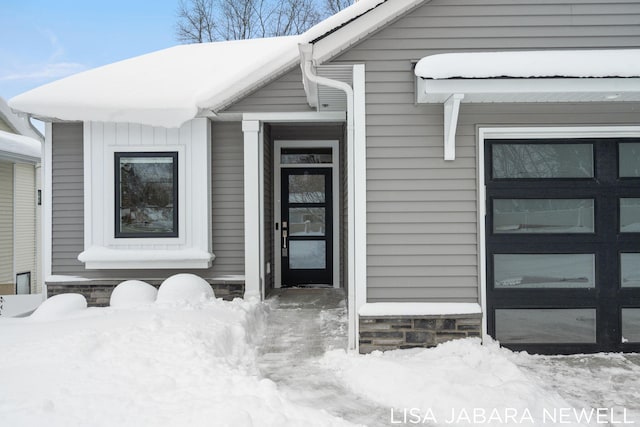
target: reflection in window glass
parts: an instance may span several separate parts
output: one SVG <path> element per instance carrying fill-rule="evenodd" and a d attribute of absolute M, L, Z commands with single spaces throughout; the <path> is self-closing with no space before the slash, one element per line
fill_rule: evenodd
<path fill-rule="evenodd" d="M 494 199 L 493 204 L 493 232 L 498 233 L 594 233 L 594 199 Z"/>
<path fill-rule="evenodd" d="M 622 198 L 620 201 L 620 231 L 634 233 L 640 232 L 640 198 Z"/>
<path fill-rule="evenodd" d="M 318 174 L 305 174 L 303 175 L 289 175 L 289 203 L 325 203 L 325 176 Z"/>
<path fill-rule="evenodd" d="M 30 271 L 25 273 L 21 273 L 16 275 L 16 294 L 30 294 L 31 275 Z"/>
<path fill-rule="evenodd" d="M 640 253 L 620 253 L 621 275 L 621 287 L 640 287 Z"/>
<path fill-rule="evenodd" d="M 619 143 L 619 177 L 640 177 L 640 143 Z"/>
<path fill-rule="evenodd" d="M 631 342 L 636 343 L 640 342 L 640 309 L 628 308 L 622 308 L 622 342 Z"/>
<path fill-rule="evenodd" d="M 501 143 L 492 145 L 493 178 L 590 178 L 594 176 L 592 144 L 539 144 L 513 144 Z"/>
<path fill-rule="evenodd" d="M 326 241 L 290 240 L 289 243 L 289 269 L 326 269 Z"/>
<path fill-rule="evenodd" d="M 596 343 L 596 309 L 496 309 L 495 313 L 496 339 L 504 343 Z"/>
<path fill-rule="evenodd" d="M 494 276 L 496 288 L 593 288 L 595 284 L 595 256 L 591 254 L 495 254 L 494 259 Z"/>
<path fill-rule="evenodd" d="M 116 237 L 174 237 L 178 235 L 177 222 L 177 153 L 115 153 L 116 165 L 116 209 L 118 216 L 116 223 Z"/>
<path fill-rule="evenodd" d="M 289 231 L 291 236 L 307 236 L 311 235 L 320 236 L 325 236 L 325 208 L 289 208 Z"/>
<path fill-rule="evenodd" d="M 332 163 L 332 148 L 283 148 L 281 151 L 281 164 L 328 164 Z"/>

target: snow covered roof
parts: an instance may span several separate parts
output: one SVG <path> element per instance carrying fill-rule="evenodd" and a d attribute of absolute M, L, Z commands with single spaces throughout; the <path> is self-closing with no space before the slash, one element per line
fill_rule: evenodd
<path fill-rule="evenodd" d="M 3 131 L 0 131 L 0 158 L 7 158 L 11 160 L 35 162 L 39 160 L 41 156 L 41 143 L 37 140 L 33 138 Z"/>
<path fill-rule="evenodd" d="M 185 45 L 181 45 L 100 67 L 59 80 L 14 97 L 9 104 L 13 109 L 45 118 L 68 120 L 131 122 L 155 126 L 176 127 L 208 110 L 216 111 L 245 95 L 270 79 L 290 69 L 299 62 L 299 45 L 318 42 L 326 38 L 332 38 L 344 26 L 384 4 L 395 11 L 405 10 L 424 0 L 361 0 L 316 25 L 301 35 L 284 37 Z M 348 45 L 384 20 L 393 18 L 377 12 L 378 22 L 356 29 L 336 42 Z"/>
<path fill-rule="evenodd" d="M 21 117 L 11 111 L 6 101 L 0 96 L 0 120 L 4 121 L 17 133 L 23 135 L 32 137 L 43 142 L 43 137 L 41 133 L 34 128 L 26 117 Z"/>
<path fill-rule="evenodd" d="M 559 77 L 582 78 L 625 77 L 640 77 L 640 49 L 620 49 L 618 50 L 568 50 L 496 52 L 450 53 L 433 55 L 422 58 L 415 67 L 416 76 L 428 79 L 472 78 L 497 78 L 501 77 L 518 78 L 540 78 Z"/>

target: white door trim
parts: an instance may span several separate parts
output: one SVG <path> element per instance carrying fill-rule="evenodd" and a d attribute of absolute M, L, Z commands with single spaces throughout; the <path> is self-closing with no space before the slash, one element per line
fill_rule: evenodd
<path fill-rule="evenodd" d="M 550 127 L 478 127 L 477 157 L 478 161 L 478 194 L 479 260 L 480 266 L 479 270 L 480 278 L 479 282 L 483 317 L 482 322 L 482 330 L 483 340 L 488 337 L 487 331 L 486 270 L 486 228 L 485 224 L 486 208 L 485 163 L 485 140 L 490 139 L 552 139 L 607 138 L 640 137 L 640 126 L 577 126 Z"/>
<path fill-rule="evenodd" d="M 274 222 L 280 222 L 281 214 L 281 167 L 294 168 L 332 168 L 332 173 L 333 235 L 333 288 L 340 288 L 340 222 L 340 180 L 339 176 L 340 152 L 338 140 L 274 140 L 274 167 L 273 174 L 274 196 L 273 200 L 274 214 Z M 280 161 L 280 153 L 282 148 L 332 148 L 332 163 L 314 164 L 302 164 L 282 165 Z M 274 288 L 281 288 L 282 283 L 281 258 L 281 226 L 277 230 L 273 227 L 274 237 L 273 247 L 274 255 Z"/>

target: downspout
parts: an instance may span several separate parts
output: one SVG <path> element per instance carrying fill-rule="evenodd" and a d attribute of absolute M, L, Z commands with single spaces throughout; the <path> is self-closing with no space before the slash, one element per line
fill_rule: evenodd
<path fill-rule="evenodd" d="M 347 130 L 347 136 L 348 164 L 354 165 L 355 156 L 354 151 L 354 92 L 352 87 L 347 83 L 316 75 L 313 70 L 313 45 L 309 43 L 299 45 L 301 57 L 303 74 L 306 79 L 313 83 L 343 91 L 347 99 L 347 112 L 346 116 Z M 355 263 L 355 259 L 354 208 L 353 204 L 354 184 L 354 172 L 352 167 L 348 172 L 348 191 L 350 196 L 348 198 L 348 212 L 347 212 L 349 228 L 348 248 L 347 252 L 348 266 L 348 316 L 349 321 L 348 336 L 348 348 L 352 350 L 356 349 L 357 341 L 357 327 L 356 323 L 357 319 L 356 307 L 355 282 L 355 266 L 350 264 Z"/>

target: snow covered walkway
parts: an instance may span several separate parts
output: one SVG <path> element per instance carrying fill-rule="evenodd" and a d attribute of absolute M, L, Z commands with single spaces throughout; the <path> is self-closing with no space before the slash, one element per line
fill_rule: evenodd
<path fill-rule="evenodd" d="M 403 412 L 410 409 L 422 417 L 420 425 L 484 425 L 517 426 L 525 425 L 572 426 L 603 425 L 594 418 L 598 408 L 603 411 L 604 425 L 618 426 L 640 423 L 640 354 L 607 354 L 560 356 L 541 356 L 510 352 L 491 341 L 484 346 L 476 339 L 453 341 L 432 349 L 413 349 L 360 356 L 346 352 L 346 312 L 342 294 L 337 291 L 297 289 L 283 293 L 267 302 L 270 306 L 264 338 L 258 352 L 258 367 L 260 375 L 273 381 L 288 400 L 300 406 L 321 409 L 338 418 L 372 427 L 415 424 L 418 420 Z M 474 409 L 485 415 L 473 420 Z M 481 417 L 494 417 L 491 423 Z"/>
<path fill-rule="evenodd" d="M 347 345 L 347 323 L 344 293 L 340 290 L 314 289 L 297 289 L 289 291 L 285 291 L 269 301 L 271 308 L 267 318 L 265 336 L 259 349 L 258 364 L 261 375 L 276 382 L 280 391 L 291 401 L 299 405 L 323 409 L 333 415 L 357 424 L 362 424 L 372 427 L 388 425 L 389 409 L 357 395 L 347 389 L 344 383 L 340 381 L 329 365 L 321 362 L 326 352 L 335 349 L 345 349 Z"/>

